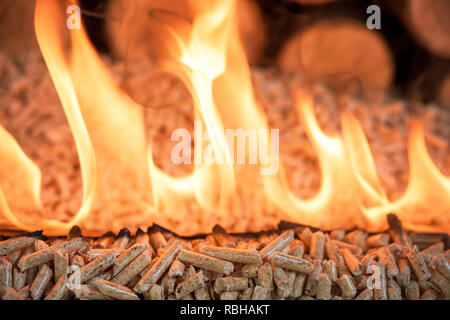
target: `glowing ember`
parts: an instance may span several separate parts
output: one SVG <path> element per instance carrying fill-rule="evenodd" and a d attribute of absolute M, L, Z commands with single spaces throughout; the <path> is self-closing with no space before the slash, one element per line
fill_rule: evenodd
<path fill-rule="evenodd" d="M 156 222 L 184 233 L 199 231 L 190 227 L 190 221 L 201 221 L 203 231 L 209 230 L 218 218 L 239 222 L 243 218 L 236 205 L 237 199 L 244 197 L 242 185 L 257 190 L 264 199 L 276 207 L 276 217 L 323 228 L 350 228 L 356 225 L 376 232 L 386 227 L 386 214 L 394 211 L 408 228 L 449 231 L 450 222 L 450 178 L 443 175 L 431 160 L 427 152 L 421 125 L 417 119 L 412 120 L 408 148 L 410 167 L 409 183 L 404 195 L 393 201 L 388 199 L 381 185 L 367 139 L 356 117 L 347 110 L 341 114 L 341 134 L 331 136 L 322 131 L 314 114 L 312 94 L 304 88 L 292 88 L 298 114 L 318 157 L 321 171 L 321 185 L 316 195 L 307 199 L 297 198 L 287 184 L 285 171 L 279 158 L 277 137 L 272 135 L 267 118 L 254 99 L 249 67 L 238 35 L 234 0 L 217 0 L 205 2 L 191 1 L 196 14 L 193 24 L 164 12 L 152 12 L 149 17 L 157 26 L 158 33 L 149 39 L 160 49 L 157 57 L 161 67 L 177 75 L 190 91 L 194 104 L 194 117 L 202 125 L 197 135 L 205 140 L 202 147 L 196 138 L 194 154 L 201 153 L 202 161 L 196 161 L 193 171 L 185 177 L 170 176 L 155 164 L 151 146 L 145 134 L 144 109 L 116 86 L 89 40 L 83 28 L 70 30 L 70 55 L 66 53 L 67 39 L 57 31 L 65 22 L 64 7 L 52 0 L 37 0 L 35 15 L 35 26 L 38 42 L 71 129 L 79 157 L 83 184 L 82 205 L 69 222 L 44 218 L 40 195 L 41 173 L 31 159 L 27 157 L 15 140 L 4 128 L 0 126 L 0 213 L 10 226 L 27 230 L 44 229 L 46 234 L 66 233 L 75 223 L 95 233 L 127 226 L 146 226 Z M 226 130 L 242 133 L 247 144 L 231 143 Z M 262 226 L 267 218 L 260 212 L 251 217 Z M 252 148 L 251 130 L 255 130 L 257 148 Z M 185 210 L 195 204 L 202 210 Z M 238 157 L 246 161 L 235 164 Z M 127 214 L 122 208 L 132 208 Z"/>

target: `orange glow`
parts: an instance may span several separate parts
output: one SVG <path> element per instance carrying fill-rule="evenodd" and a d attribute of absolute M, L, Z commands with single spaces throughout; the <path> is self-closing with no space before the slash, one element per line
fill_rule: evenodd
<path fill-rule="evenodd" d="M 177 75 L 190 91 L 193 100 L 195 117 L 202 125 L 200 137 L 207 133 L 209 138 L 204 144 L 203 161 L 196 163 L 192 172 L 184 177 L 171 177 L 155 164 L 151 144 L 146 137 L 143 108 L 117 86 L 90 42 L 83 28 L 59 32 L 65 23 L 65 8 L 60 2 L 52 0 L 36 0 L 35 26 L 38 42 L 73 135 L 79 158 L 83 185 L 82 205 L 70 221 L 44 219 L 40 196 L 41 173 L 32 160 L 26 156 L 12 136 L 0 125 L 0 222 L 19 229 L 29 230 L 44 229 L 48 235 L 66 233 L 75 223 L 94 235 L 122 228 L 146 227 L 155 222 L 182 234 L 209 231 L 216 221 L 230 220 L 239 224 L 241 214 L 236 204 L 242 184 L 276 208 L 276 218 L 328 229 L 360 226 L 374 232 L 386 228 L 386 214 L 396 212 L 407 228 L 431 231 L 450 231 L 450 179 L 442 174 L 429 157 L 420 123 L 417 119 L 412 121 L 408 145 L 410 168 L 409 184 L 403 196 L 393 202 L 389 200 L 381 186 L 368 142 L 360 124 L 352 112 L 341 112 L 341 134 L 326 135 L 317 123 L 312 95 L 306 89 L 292 88 L 297 113 L 318 157 L 321 171 L 321 184 L 316 196 L 300 200 L 290 189 L 270 131 L 267 118 L 254 98 L 249 66 L 237 30 L 235 0 L 189 1 L 196 14 L 192 23 L 164 12 L 153 12 L 149 18 L 158 26 L 158 33 L 149 38 L 159 50 L 157 57 L 161 67 Z M 254 129 L 258 131 L 258 150 L 247 145 L 242 149 L 236 144 L 230 149 L 226 134 L 227 129 L 247 131 Z M 236 152 L 244 152 L 244 160 L 257 159 L 257 163 L 241 165 L 234 164 Z M 264 212 L 255 212 L 252 219 L 264 226 Z M 275 167 L 280 167 L 275 174 L 262 175 L 261 170 Z M 199 230 L 190 224 L 193 220 L 202 222 Z M 66 44 L 70 42 L 70 55 L 66 53 Z M 197 140 L 194 153 L 199 152 Z M 261 159 L 261 149 L 267 154 Z"/>

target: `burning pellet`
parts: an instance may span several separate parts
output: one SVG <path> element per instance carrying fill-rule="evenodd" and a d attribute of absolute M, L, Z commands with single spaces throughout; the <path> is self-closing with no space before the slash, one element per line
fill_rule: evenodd
<path fill-rule="evenodd" d="M 331 240 L 331 242 L 335 244 L 339 249 L 343 249 L 345 248 L 350 250 L 353 254 L 358 255 L 362 255 L 363 251 L 359 246 L 341 241 L 335 240 Z"/>
<path fill-rule="evenodd" d="M 25 286 L 26 280 L 26 271 L 23 272 L 21 271 L 16 266 L 13 270 L 13 286 L 15 290 L 19 290 L 23 288 Z"/>
<path fill-rule="evenodd" d="M 392 278 L 397 276 L 399 272 L 395 259 L 395 258 L 392 254 L 386 247 L 382 247 L 382 248 L 377 249 L 377 254 L 379 258 L 383 261 L 386 267 L 386 274 L 388 278 Z"/>
<path fill-rule="evenodd" d="M 126 249 L 130 239 L 130 231 L 126 228 L 120 230 L 118 235 L 117 238 L 112 245 L 112 248 L 119 249 Z"/>
<path fill-rule="evenodd" d="M 159 231 L 155 230 L 156 231 L 151 231 L 149 234 L 150 242 L 152 246 L 155 250 L 157 250 L 161 248 L 167 248 L 167 242 L 163 234 Z"/>
<path fill-rule="evenodd" d="M 176 258 L 169 269 L 168 273 L 169 277 L 179 277 L 183 275 L 184 271 L 186 266 L 182 262 L 177 259 Z"/>
<path fill-rule="evenodd" d="M 156 253 L 153 247 L 150 243 L 150 239 L 148 234 L 140 229 L 137 230 L 136 237 L 136 244 L 145 244 L 149 247 L 148 248 L 154 257 L 156 254 Z"/>
<path fill-rule="evenodd" d="M 269 257 L 269 262 L 276 266 L 297 272 L 308 273 L 312 272 L 313 268 L 313 264 L 306 259 L 298 258 L 293 256 L 278 252 L 273 252 Z"/>
<path fill-rule="evenodd" d="M 303 291 L 307 277 L 307 274 L 297 273 L 293 284 L 293 288 L 290 296 L 294 298 L 298 298 L 302 296 L 303 292 Z"/>
<path fill-rule="evenodd" d="M 70 240 L 62 242 L 56 245 L 51 246 L 42 250 L 23 256 L 20 258 L 17 265 L 22 271 L 27 270 L 33 267 L 50 262 L 54 257 L 54 252 L 58 250 L 66 250 L 70 252 L 76 249 L 80 246 L 82 242 L 82 238 L 75 238 Z"/>
<path fill-rule="evenodd" d="M 151 254 L 148 250 L 143 252 L 127 266 L 114 277 L 111 281 L 119 284 L 124 286 L 126 285 L 145 268 L 150 264 L 151 260 Z"/>
<path fill-rule="evenodd" d="M 152 287 L 148 292 L 144 293 L 144 299 L 147 300 L 164 300 L 164 288 L 160 285 L 156 284 L 152 286 Z"/>
<path fill-rule="evenodd" d="M 223 292 L 241 291 L 246 289 L 248 285 L 248 278 L 243 277 L 229 276 L 225 277 L 216 279 L 214 286 L 214 291 L 219 294 Z"/>
<path fill-rule="evenodd" d="M 405 259 L 399 259 L 397 264 L 398 264 L 399 273 L 398 274 L 396 278 L 397 282 L 400 286 L 404 288 L 407 287 L 410 281 L 411 271 L 409 266 L 409 262 Z"/>
<path fill-rule="evenodd" d="M 116 237 L 115 234 L 110 231 L 107 232 L 100 237 L 94 242 L 94 246 L 99 246 L 106 249 L 111 247 Z"/>
<path fill-rule="evenodd" d="M 363 266 L 360 262 L 350 250 L 346 248 L 344 248 L 340 250 L 346 264 L 348 268 L 353 275 L 358 276 L 362 274 L 363 272 Z"/>
<path fill-rule="evenodd" d="M 242 274 L 246 277 L 248 278 L 252 278 L 257 277 L 259 265 L 253 264 L 247 264 L 249 265 L 244 265 L 241 270 Z"/>
<path fill-rule="evenodd" d="M 426 280 L 430 278 L 431 276 L 430 272 L 423 258 L 416 245 L 414 245 L 414 247 L 408 252 L 407 256 L 411 266 L 414 272 L 419 280 Z"/>
<path fill-rule="evenodd" d="M 51 269 L 46 265 L 45 264 L 41 266 L 39 271 L 30 287 L 31 296 L 33 300 L 39 300 L 43 294 L 45 289 L 47 286 L 51 278 L 53 273 Z"/>
<path fill-rule="evenodd" d="M 115 251 L 112 251 L 92 261 L 81 268 L 72 273 L 68 280 L 70 285 L 74 284 L 74 280 L 78 282 L 83 283 L 101 274 L 114 264 L 116 258 L 119 253 Z"/>
<path fill-rule="evenodd" d="M 269 294 L 269 289 L 265 287 L 261 286 L 255 286 L 254 290 L 253 291 L 252 300 L 266 300 Z"/>
<path fill-rule="evenodd" d="M 439 272 L 441 274 L 448 280 L 450 280 L 450 264 L 448 260 L 443 256 L 445 255 L 438 255 L 432 258 L 432 262 L 435 266 Z"/>
<path fill-rule="evenodd" d="M 305 245 L 309 247 L 310 245 L 310 241 L 312 233 L 312 231 L 307 227 L 308 228 L 304 228 L 298 235 L 300 239 Z"/>
<path fill-rule="evenodd" d="M 113 282 L 102 279 L 98 279 L 96 283 L 96 285 L 100 292 L 112 298 L 120 300 L 140 300 L 139 298 L 133 291 L 126 287 Z"/>
<path fill-rule="evenodd" d="M 317 231 L 311 235 L 310 242 L 310 254 L 313 259 L 316 259 L 320 261 L 323 260 L 324 250 L 325 238 L 324 234 L 320 231 Z"/>
<path fill-rule="evenodd" d="M 372 248 L 376 248 L 383 247 L 388 245 L 390 241 L 390 235 L 386 233 L 381 233 L 369 237 L 366 239 L 366 243 L 368 247 Z"/>
<path fill-rule="evenodd" d="M 402 300 L 401 292 L 401 288 L 400 287 L 395 280 L 391 279 L 390 278 L 387 282 L 387 288 L 388 300 Z"/>
<path fill-rule="evenodd" d="M 394 242 L 407 247 L 408 248 L 412 248 L 412 243 L 411 238 L 410 238 L 408 233 L 404 230 L 400 221 L 396 215 L 394 214 L 389 214 L 387 217 L 388 222 L 389 226 L 389 232 Z"/>
<path fill-rule="evenodd" d="M 120 272 L 135 259 L 146 250 L 148 250 L 150 246 L 146 243 L 136 243 L 124 252 L 119 255 L 116 260 L 113 268 L 113 272 L 114 276 L 118 274 Z"/>
<path fill-rule="evenodd" d="M 331 291 L 332 283 L 328 276 L 324 273 L 322 273 L 319 277 L 319 279 L 317 285 L 316 295 L 317 299 L 322 300 L 330 300 L 331 298 Z"/>
<path fill-rule="evenodd" d="M 354 297 L 357 293 L 356 288 L 351 277 L 347 274 L 343 274 L 337 281 L 337 285 L 338 284 L 342 292 L 343 297 L 346 298 L 350 299 Z"/>
<path fill-rule="evenodd" d="M 335 260 L 325 260 L 322 262 L 323 266 L 324 272 L 326 272 L 329 278 L 332 282 L 336 282 L 337 278 L 337 274 L 336 263 L 333 261 Z"/>
<path fill-rule="evenodd" d="M 367 249 L 366 240 L 368 235 L 366 231 L 358 229 L 357 229 L 345 235 L 344 240 L 345 241 L 355 245 L 361 248 L 363 252 L 367 251 Z"/>
<path fill-rule="evenodd" d="M 331 231 L 330 236 L 331 239 L 339 240 L 340 241 L 344 240 L 344 238 L 346 234 L 345 230 L 339 229 Z"/>
<path fill-rule="evenodd" d="M 339 250 L 338 246 L 332 241 L 326 241 L 326 250 L 328 258 L 334 261 L 335 262 L 339 277 L 340 276 L 344 274 L 347 273 L 347 268 L 344 259 L 340 253 Z"/>
<path fill-rule="evenodd" d="M 373 290 L 369 288 L 367 288 L 361 292 L 354 300 L 373 300 L 373 299 L 374 293 L 373 295 Z"/>
<path fill-rule="evenodd" d="M 260 285 L 268 289 L 268 290 L 272 290 L 273 288 L 273 273 L 271 265 L 269 263 L 265 263 L 259 268 L 258 273 L 258 281 L 259 285 Z"/>
<path fill-rule="evenodd" d="M 217 246 L 217 243 L 213 235 L 211 234 L 209 234 L 205 239 L 209 244 L 213 246 Z"/>
<path fill-rule="evenodd" d="M 20 296 L 22 300 L 25 300 L 29 298 L 30 294 L 30 285 L 28 285 L 26 286 L 21 289 L 17 291 L 18 295 Z"/>
<path fill-rule="evenodd" d="M 134 289 L 136 292 L 143 293 L 149 290 L 162 276 L 167 270 L 170 266 L 181 249 L 178 240 L 170 244 L 166 253 L 160 257 L 158 259 L 142 276 L 141 280 L 137 283 Z"/>
<path fill-rule="evenodd" d="M 18 293 L 17 292 L 14 288 L 6 288 L 4 294 L 1 296 L 2 300 L 22 300 Z"/>
<path fill-rule="evenodd" d="M 204 284 L 204 279 L 202 271 L 200 271 L 193 276 L 183 281 L 178 284 L 175 290 L 175 294 L 178 300 L 185 296 L 193 292 L 197 289 L 202 287 Z"/>
<path fill-rule="evenodd" d="M 224 292 L 220 294 L 220 300 L 237 300 L 239 295 L 239 292 Z"/>
<path fill-rule="evenodd" d="M 382 260 L 377 262 L 375 262 L 372 266 L 372 270 L 374 270 L 375 281 L 374 286 L 374 296 L 375 300 L 387 300 L 387 292 L 386 273 L 386 269 L 385 265 Z"/>
<path fill-rule="evenodd" d="M 227 234 L 227 233 L 221 226 L 217 225 L 215 225 L 212 230 L 212 234 L 217 244 L 221 247 L 231 248 L 235 248 L 235 245 L 233 237 Z"/>
<path fill-rule="evenodd" d="M 4 257 L 0 257 L 0 296 L 2 296 L 7 288 L 13 287 L 12 286 L 12 280 L 13 282 L 12 275 L 12 264 Z"/>
<path fill-rule="evenodd" d="M 202 286 L 194 291 L 195 299 L 198 300 L 211 300 L 208 290 L 207 286 L 206 285 L 202 285 Z"/>
<path fill-rule="evenodd" d="M 420 300 L 437 300 L 439 298 L 439 294 L 434 290 L 430 288 L 431 289 L 428 289 L 421 295 Z"/>
<path fill-rule="evenodd" d="M 36 239 L 32 237 L 24 236 L 22 237 L 18 237 L 7 239 L 9 240 L 0 241 L 0 256 L 5 255 L 11 252 L 33 245 Z"/>
<path fill-rule="evenodd" d="M 415 281 L 410 281 L 410 282 L 407 287 L 406 285 L 405 291 L 405 295 L 408 300 L 419 300 L 420 298 L 420 289 L 418 283 Z"/>
<path fill-rule="evenodd" d="M 178 259 L 183 262 L 189 263 L 196 267 L 217 272 L 221 273 L 225 275 L 228 275 L 232 273 L 234 269 L 233 263 L 219 259 L 215 258 L 202 254 L 191 251 L 185 250 L 181 250 L 178 255 Z"/>
<path fill-rule="evenodd" d="M 59 278 L 64 275 L 67 275 L 68 263 L 68 255 L 66 251 L 58 250 L 54 252 L 54 277 L 57 282 Z"/>
<path fill-rule="evenodd" d="M 263 263 L 259 254 L 254 252 L 242 249 L 232 248 L 224 248 L 209 246 L 205 246 L 200 249 L 200 252 L 213 257 L 220 259 L 237 263 L 250 264 L 255 264 L 259 265 Z"/>
<path fill-rule="evenodd" d="M 269 257 L 273 252 L 278 251 L 283 249 L 287 246 L 292 242 L 294 238 L 294 234 L 293 230 L 289 230 L 285 231 L 279 236 L 273 240 L 262 249 L 260 253 L 261 253 L 261 257 L 263 260 Z"/>
<path fill-rule="evenodd" d="M 250 300 L 252 296 L 254 288 L 250 287 L 248 287 L 248 288 L 244 290 L 244 291 L 240 293 L 239 298 L 239 300 Z"/>
<path fill-rule="evenodd" d="M 447 300 L 450 300 L 450 281 L 448 280 L 442 275 L 437 271 L 433 271 L 431 275 L 430 282 L 436 286 L 445 296 Z"/>
<path fill-rule="evenodd" d="M 74 291 L 77 298 L 81 300 L 110 300 L 112 299 L 108 296 L 104 294 L 99 290 L 93 286 L 89 285 L 81 285 L 77 287 L 76 287 Z"/>
<path fill-rule="evenodd" d="M 59 278 L 49 293 L 45 298 L 45 300 L 61 300 L 65 292 L 66 288 L 66 276 L 64 275 Z"/>

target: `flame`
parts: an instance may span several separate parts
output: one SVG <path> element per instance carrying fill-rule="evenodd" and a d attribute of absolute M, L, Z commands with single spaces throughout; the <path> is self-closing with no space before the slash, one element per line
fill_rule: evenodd
<path fill-rule="evenodd" d="M 148 19 L 155 24 L 148 41 L 154 41 L 160 66 L 178 76 L 189 90 L 193 100 L 195 118 L 202 127 L 195 130 L 195 156 L 202 154 L 201 161 L 196 161 L 192 172 L 182 177 L 170 176 L 154 163 L 152 143 L 146 138 L 143 109 L 116 85 L 90 42 L 83 28 L 59 33 L 65 17 L 63 3 L 51 0 L 36 0 L 35 26 L 38 42 L 71 129 L 79 157 L 83 186 L 82 205 L 69 222 L 44 218 L 40 195 L 41 172 L 6 130 L 0 126 L 0 221 L 24 230 L 45 229 L 47 234 L 63 233 L 76 224 L 96 233 L 128 227 L 142 227 L 157 222 L 184 234 L 209 230 L 216 221 L 234 221 L 238 225 L 244 214 L 236 206 L 244 186 L 276 208 L 275 217 L 327 229 L 360 226 L 374 231 L 386 228 L 385 215 L 395 211 L 409 228 L 431 231 L 448 230 L 450 225 L 450 179 L 441 173 L 428 155 L 421 125 L 417 119 L 412 120 L 408 144 L 410 175 L 408 186 L 403 196 L 391 202 L 382 188 L 368 141 L 356 117 L 349 110 L 341 113 L 341 133 L 329 136 L 321 129 L 315 116 L 313 97 L 305 88 L 292 88 L 296 111 L 317 154 L 321 172 L 321 186 L 314 197 L 306 199 L 297 198 L 288 185 L 285 172 L 277 152 L 277 143 L 262 109 L 254 98 L 250 70 L 237 29 L 235 0 L 188 1 L 195 15 L 192 23 L 167 12 L 153 10 Z M 225 133 L 231 129 L 246 133 L 250 142 L 252 131 L 257 133 L 258 149 L 236 144 Z M 262 227 L 267 216 L 261 211 L 252 213 L 253 226 Z M 243 153 L 244 164 L 234 164 L 238 152 Z M 260 173 L 274 168 L 280 170 L 265 175 Z M 191 225 L 194 220 L 200 223 L 200 230 Z"/>

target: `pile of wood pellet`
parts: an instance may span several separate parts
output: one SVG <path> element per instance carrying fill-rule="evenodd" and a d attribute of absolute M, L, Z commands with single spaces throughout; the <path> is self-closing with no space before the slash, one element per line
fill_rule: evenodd
<path fill-rule="evenodd" d="M 11 237 L 0 242 L 0 293 L 3 300 L 113 299 L 134 300 L 144 299 L 149 300 L 247 300 L 286 299 L 315 300 L 399 300 L 403 299 L 416 300 L 450 299 L 450 255 L 448 234 L 426 234 L 406 232 L 395 215 L 388 215 L 389 229 L 385 233 L 371 234 L 359 229 L 348 232 L 341 230 L 326 232 L 300 225 L 280 223 L 278 230 L 256 234 L 229 234 L 219 226 L 215 226 L 211 234 L 188 239 L 176 235 L 155 225 L 149 228 L 147 233 L 139 229 L 133 237 L 127 229 L 122 230 L 117 237 L 109 232 L 98 238 L 82 237 L 80 228 L 74 227 L 66 238 L 56 238 L 48 239 L 39 232 Z"/>

